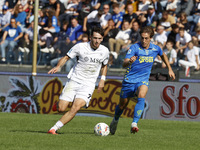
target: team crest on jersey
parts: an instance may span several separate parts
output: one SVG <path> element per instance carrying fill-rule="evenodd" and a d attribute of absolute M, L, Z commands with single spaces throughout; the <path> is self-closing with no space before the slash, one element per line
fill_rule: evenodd
<path fill-rule="evenodd" d="M 131 49 L 129 49 L 127 53 L 127 54 L 131 54 Z"/>
<path fill-rule="evenodd" d="M 86 57 L 84 59 L 86 62 L 90 60 L 88 59 L 90 58 Z"/>
<path fill-rule="evenodd" d="M 139 50 L 142 50 L 142 48 L 139 48 Z"/>

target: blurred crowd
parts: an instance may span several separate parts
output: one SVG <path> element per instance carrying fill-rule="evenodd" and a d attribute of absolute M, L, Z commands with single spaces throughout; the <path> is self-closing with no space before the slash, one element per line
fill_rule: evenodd
<path fill-rule="evenodd" d="M 140 41 L 140 29 L 145 26 L 151 26 L 155 32 L 152 42 L 160 46 L 164 51 L 168 57 L 170 63 L 173 68 L 181 68 L 185 70 L 185 76 L 189 77 L 191 68 L 195 71 L 199 71 L 199 55 L 200 33 L 200 0 L 109 0 L 111 1 L 103 0 L 39 0 L 38 33 L 38 65 L 48 65 L 55 66 L 61 57 L 65 55 L 70 48 L 75 44 L 81 42 L 89 42 L 91 30 L 93 26 L 100 26 L 105 30 L 104 37 L 102 44 L 109 48 L 110 52 L 109 67 L 114 68 L 121 68 L 123 60 L 127 51 L 131 45 Z M 15 63 L 32 64 L 33 46 L 34 11 L 35 0 L 0 0 L 0 52 L 1 59 L 0 63 Z M 159 57 L 157 57 L 153 68 L 164 68 L 166 67 Z M 77 60 L 70 60 L 65 64 L 67 73 Z"/>

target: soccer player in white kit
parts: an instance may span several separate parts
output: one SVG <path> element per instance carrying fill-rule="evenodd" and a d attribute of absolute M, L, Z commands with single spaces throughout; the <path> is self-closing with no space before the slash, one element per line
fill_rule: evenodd
<path fill-rule="evenodd" d="M 76 114 L 80 109 L 80 108 L 84 106 L 88 107 L 92 94 L 95 88 L 95 83 L 101 70 L 101 79 L 98 85 L 98 91 L 99 93 L 104 86 L 104 82 L 106 77 L 107 69 L 107 65 L 109 57 L 109 49 L 104 46 L 100 44 L 103 40 L 103 36 L 104 32 L 102 28 L 96 27 L 92 29 L 91 41 L 87 43 L 79 43 L 72 47 L 64 57 L 60 59 L 56 67 L 55 67 L 48 72 L 48 74 L 52 74 L 58 72 L 63 65 L 71 58 L 72 59 L 76 57 L 79 59 L 68 75 L 68 80 L 59 98 L 58 111 L 62 112 L 66 110 L 70 102 L 73 102 L 71 109 L 63 115 L 59 121 L 47 132 L 53 134 L 57 134 L 56 131 L 73 119 Z"/>

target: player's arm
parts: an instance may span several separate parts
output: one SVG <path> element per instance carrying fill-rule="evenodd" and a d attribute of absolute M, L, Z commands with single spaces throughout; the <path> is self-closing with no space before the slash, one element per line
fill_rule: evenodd
<path fill-rule="evenodd" d="M 98 85 L 98 88 L 97 92 L 99 93 L 102 89 L 104 87 L 104 83 L 106 79 L 107 69 L 107 65 L 102 65 L 101 70 L 101 79 Z"/>
<path fill-rule="evenodd" d="M 168 67 L 170 79 L 171 77 L 173 81 L 175 79 L 175 75 L 172 69 L 168 60 L 168 58 L 164 52 L 162 56 L 161 55 L 162 60 L 166 65 Z"/>
<path fill-rule="evenodd" d="M 58 72 L 61 68 L 70 58 L 69 56 L 65 56 L 61 58 L 58 63 L 56 67 L 52 68 L 48 73 L 48 74 L 52 74 Z"/>
<path fill-rule="evenodd" d="M 135 63 L 135 61 L 137 58 L 137 56 L 132 56 L 129 60 L 129 58 L 124 59 L 123 65 L 121 65 L 125 68 L 132 64 L 134 61 Z"/>

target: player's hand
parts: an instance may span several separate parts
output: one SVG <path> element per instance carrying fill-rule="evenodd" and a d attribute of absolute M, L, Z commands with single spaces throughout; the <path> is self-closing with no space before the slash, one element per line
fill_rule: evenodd
<path fill-rule="evenodd" d="M 104 83 L 105 81 L 101 79 L 98 85 L 97 93 L 100 93 L 103 87 L 104 87 Z"/>
<path fill-rule="evenodd" d="M 172 77 L 172 80 L 175 80 L 175 75 L 173 71 L 174 70 L 169 70 L 169 75 L 171 79 Z"/>
<path fill-rule="evenodd" d="M 57 66 L 53 68 L 47 73 L 49 74 L 53 74 L 59 71 L 60 71 L 60 67 Z"/>
<path fill-rule="evenodd" d="M 137 57 L 138 56 L 132 56 L 129 61 L 130 65 L 131 64 L 136 61 Z"/>

